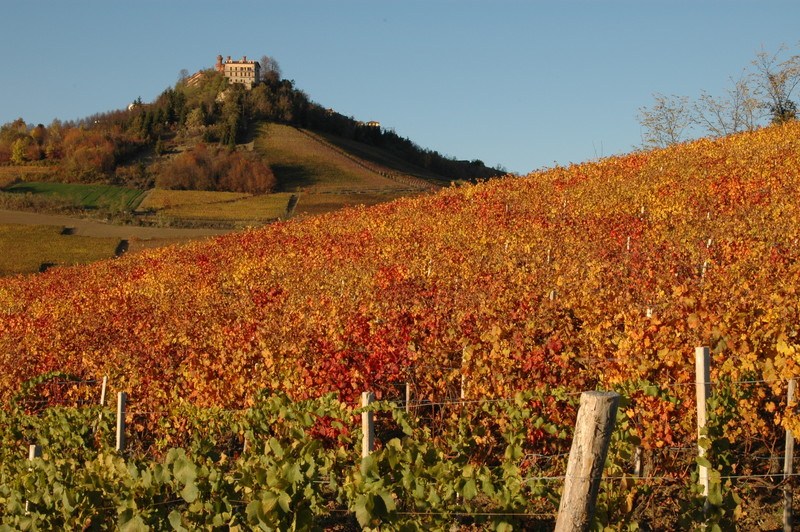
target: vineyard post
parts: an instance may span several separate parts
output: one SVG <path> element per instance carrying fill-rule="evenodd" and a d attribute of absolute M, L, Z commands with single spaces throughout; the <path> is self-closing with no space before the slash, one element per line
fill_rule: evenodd
<path fill-rule="evenodd" d="M 32 461 L 36 458 L 41 457 L 41 447 L 37 445 L 31 444 L 29 447 L 29 451 L 28 460 Z M 30 501 L 26 500 L 25 505 L 25 510 L 26 516 L 30 511 Z M 29 470 L 33 469 L 29 467 Z"/>
<path fill-rule="evenodd" d="M 122 451 L 125 446 L 125 413 L 127 398 L 127 392 L 118 392 L 117 401 L 116 439 L 116 451 Z"/>
<path fill-rule="evenodd" d="M 790 483 L 793 471 L 794 447 L 794 437 L 791 429 L 787 429 L 785 437 L 784 476 L 784 501 L 783 524 L 784 531 L 792 532 L 793 526 L 793 512 L 792 503 L 793 495 Z M 790 379 L 788 383 L 787 398 L 787 410 L 792 407 L 796 390 L 796 379 Z"/>
<path fill-rule="evenodd" d="M 643 448 L 640 446 L 636 446 L 635 450 L 634 459 L 634 465 L 633 472 L 634 476 L 639 477 L 643 477 L 643 469 L 642 465 L 643 459 Z"/>
<path fill-rule="evenodd" d="M 370 411 L 362 411 L 362 458 L 366 458 L 370 455 L 374 448 L 375 433 L 374 430 L 374 413 Z M 370 392 L 362 392 L 361 401 L 362 408 L 366 408 L 374 401 L 375 397 L 374 393 Z"/>
<path fill-rule="evenodd" d="M 602 476 L 620 397 L 618 393 L 593 391 L 582 393 L 577 418 L 556 524 L 555 532 L 563 532 L 581 530 L 588 530 L 594 514 L 596 500 Z"/>
<path fill-rule="evenodd" d="M 410 411 L 411 389 L 411 387 L 410 382 L 406 382 L 405 385 L 405 409 L 407 413 Z"/>
<path fill-rule="evenodd" d="M 105 404 L 107 385 L 107 381 L 108 377 L 104 376 L 102 380 L 101 389 L 100 402 L 100 406 L 104 406 Z"/>
<path fill-rule="evenodd" d="M 697 416 L 698 456 L 702 458 L 705 454 L 705 449 L 700 445 L 699 441 L 702 433 L 706 425 L 707 419 L 706 411 L 707 399 L 710 394 L 710 352 L 708 347 L 697 347 L 695 350 L 696 374 L 696 394 Z M 708 467 L 700 465 L 699 468 L 699 482 L 703 487 L 703 496 L 708 497 L 709 484 L 708 471 Z"/>

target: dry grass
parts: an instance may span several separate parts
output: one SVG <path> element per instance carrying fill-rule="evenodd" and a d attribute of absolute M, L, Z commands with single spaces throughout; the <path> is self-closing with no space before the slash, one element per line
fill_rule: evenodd
<path fill-rule="evenodd" d="M 276 193 L 255 196 L 249 196 L 233 201 L 199 204 L 185 204 L 163 209 L 159 211 L 163 216 L 171 218 L 197 220 L 253 221 L 258 222 L 264 222 L 284 217 L 291 193 Z"/>
<path fill-rule="evenodd" d="M 62 234 L 63 228 L 56 226 L 40 226 L 0 224 L 0 250 L 14 250 L 14 253 L 0 253 L 0 275 L 24 274 L 38 272 L 43 265 L 68 265 L 83 264 L 114 257 L 120 240 L 113 238 L 97 238 Z"/>
<path fill-rule="evenodd" d="M 265 156 L 278 180 L 280 191 L 299 191 L 305 189 L 317 192 L 347 190 L 396 190 L 407 187 L 365 168 L 349 158 L 293 127 L 276 124 L 269 124 L 262 127 L 259 137 L 255 140 L 255 149 Z"/>
<path fill-rule="evenodd" d="M 229 202 L 246 198 L 251 196 L 250 194 L 230 192 L 195 191 L 152 189 L 147 194 L 139 206 L 139 210 L 158 210 L 182 206 L 201 205 L 205 205 L 217 203 Z"/>
<path fill-rule="evenodd" d="M 334 211 L 346 207 L 350 207 L 360 205 L 369 206 L 394 200 L 403 197 L 407 197 L 412 195 L 406 192 L 388 192 L 384 193 L 359 193 L 353 192 L 332 194 L 334 193 L 304 193 L 299 195 L 299 199 L 294 211 L 294 215 L 316 215 Z"/>

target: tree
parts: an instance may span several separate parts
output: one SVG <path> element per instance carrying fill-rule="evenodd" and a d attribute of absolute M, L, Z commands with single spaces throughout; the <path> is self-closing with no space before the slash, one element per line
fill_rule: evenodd
<path fill-rule="evenodd" d="M 686 140 L 685 134 L 694 122 L 688 98 L 684 96 L 666 96 L 658 93 L 654 95 L 655 101 L 654 106 L 647 108 L 639 108 L 639 121 L 643 128 L 642 139 L 645 147 L 664 147 Z"/>
<path fill-rule="evenodd" d="M 757 89 L 761 95 L 766 100 L 765 105 L 769 110 L 773 123 L 781 123 L 798 118 L 796 104 L 791 98 L 793 92 L 800 83 L 800 55 L 795 55 L 783 60 L 780 58 L 787 50 L 786 46 L 781 46 L 776 53 L 771 55 L 762 49 L 756 56 L 752 63 L 757 75 Z"/>
<path fill-rule="evenodd" d="M 28 147 L 33 142 L 31 138 L 27 136 L 17 138 L 13 143 L 11 149 L 11 162 L 15 164 L 23 164 L 28 161 Z"/>
<path fill-rule="evenodd" d="M 282 75 L 280 66 L 275 59 L 266 55 L 263 55 L 260 61 L 260 76 L 262 81 L 267 82 L 276 82 L 280 81 Z"/>
<path fill-rule="evenodd" d="M 754 93 L 751 75 L 743 74 L 727 91 L 727 98 L 717 98 L 703 90 L 699 99 L 695 102 L 692 110 L 695 123 L 706 130 L 711 136 L 720 137 L 743 131 L 749 131 L 756 128 L 762 115 L 763 106 Z"/>

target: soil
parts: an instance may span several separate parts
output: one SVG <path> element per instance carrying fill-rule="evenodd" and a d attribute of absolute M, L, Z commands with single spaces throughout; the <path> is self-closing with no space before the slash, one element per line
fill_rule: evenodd
<path fill-rule="evenodd" d="M 167 228 L 115 225 L 96 220 L 79 218 L 63 215 L 57 215 L 5 210 L 0 210 L 0 223 L 5 224 L 38 225 L 63 226 L 70 229 L 71 234 L 94 237 L 128 239 L 190 239 L 223 234 L 230 232 L 230 230 L 199 228 Z"/>

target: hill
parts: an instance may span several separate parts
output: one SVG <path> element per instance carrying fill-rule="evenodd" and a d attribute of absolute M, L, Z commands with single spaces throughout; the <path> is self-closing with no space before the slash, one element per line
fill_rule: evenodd
<path fill-rule="evenodd" d="M 773 447 L 783 438 L 781 426 L 798 427 L 796 415 L 786 407 L 784 383 L 798 372 L 800 337 L 797 291 L 800 284 L 800 124 L 793 123 L 711 141 L 705 140 L 507 179 L 443 190 L 438 193 L 277 224 L 182 247 L 157 250 L 83 267 L 54 270 L 33 278 L 0 279 L 0 359 L 6 369 L 0 381 L 0 397 L 7 402 L 28 378 L 58 369 L 91 380 L 108 374 L 116 389 L 134 391 L 144 413 L 136 418 L 141 430 L 158 434 L 178 403 L 235 408 L 250 405 L 262 387 L 300 399 L 334 391 L 351 403 L 366 389 L 389 397 L 397 382 L 413 382 L 417 396 L 437 402 L 462 386 L 466 399 L 504 398 L 524 389 L 558 396 L 593 389 L 614 389 L 626 397 L 620 420 L 654 461 L 662 450 L 695 446 L 693 349 L 710 346 L 720 439 L 736 446 L 734 452 Z M 559 441 L 531 425 L 521 453 L 538 453 Z M 648 511 L 676 527 L 679 499 L 667 497 Z M 561 419 L 563 405 L 555 400 L 537 403 L 541 420 Z M 688 482 L 687 466 L 674 466 L 658 464 L 680 482 Z"/>

